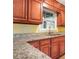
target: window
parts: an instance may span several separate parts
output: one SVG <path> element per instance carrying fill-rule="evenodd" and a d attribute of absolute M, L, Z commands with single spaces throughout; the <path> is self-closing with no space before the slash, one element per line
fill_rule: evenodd
<path fill-rule="evenodd" d="M 40 26 L 40 31 L 43 32 L 48 32 L 49 31 L 49 27 L 52 32 L 54 31 L 52 30 L 57 30 L 57 13 L 53 11 L 51 11 L 47 9 L 43 9 L 43 20 L 42 24 L 40 24 L 39 28 Z"/>

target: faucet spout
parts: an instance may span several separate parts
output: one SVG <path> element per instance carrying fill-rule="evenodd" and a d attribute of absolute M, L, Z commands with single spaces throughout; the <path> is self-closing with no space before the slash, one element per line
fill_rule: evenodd
<path fill-rule="evenodd" d="M 51 27 L 49 25 L 48 35 L 51 35 Z"/>

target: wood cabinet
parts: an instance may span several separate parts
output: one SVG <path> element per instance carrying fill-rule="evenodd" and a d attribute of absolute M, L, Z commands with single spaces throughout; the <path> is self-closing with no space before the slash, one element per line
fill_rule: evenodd
<path fill-rule="evenodd" d="M 61 16 L 62 20 L 62 25 L 65 26 L 65 12 L 63 11 L 61 11 L 61 14 L 62 18 Z"/>
<path fill-rule="evenodd" d="M 42 22 L 42 0 L 13 0 L 13 15 L 14 23 L 26 23 L 39 24 Z"/>
<path fill-rule="evenodd" d="M 27 21 L 27 0 L 13 0 L 13 18 L 14 20 L 13 21 L 18 23 L 22 22 L 22 23 Z"/>
<path fill-rule="evenodd" d="M 54 6 L 54 1 L 56 0 L 44 0 L 43 4 L 43 8 L 44 7 L 52 11 L 58 12 L 59 10 L 55 7 Z"/>
<path fill-rule="evenodd" d="M 34 47 L 38 49 L 49 56 L 50 56 L 50 40 L 48 39 L 44 39 L 44 40 L 32 41 L 27 42 L 29 43 L 34 46 Z"/>
<path fill-rule="evenodd" d="M 60 36 L 56 37 L 45 39 L 34 41 L 27 42 L 29 43 L 34 46 L 34 47 L 38 49 L 42 52 L 46 54 L 52 58 L 53 59 L 57 59 L 65 53 L 65 37 L 63 36 Z"/>
<path fill-rule="evenodd" d="M 57 21 L 58 25 L 64 25 L 65 23 L 65 15 L 64 11 L 65 9 L 64 5 L 63 5 L 59 3 L 55 0 L 13 0 L 13 22 L 16 23 L 23 23 L 27 24 L 25 23 L 32 24 L 38 24 L 42 23 L 43 18 L 42 20 L 43 16 L 43 7 L 45 7 L 52 11 L 59 12 L 60 14 L 58 16 L 58 20 L 57 18 L 58 22 Z"/>
<path fill-rule="evenodd" d="M 38 23 L 38 24 L 42 22 L 42 3 L 38 1 L 34 0 L 29 0 L 29 20 L 28 21 L 35 24 Z"/>
<path fill-rule="evenodd" d="M 44 2 L 50 5 L 54 4 L 53 3 L 53 0 L 44 0 Z"/>
<path fill-rule="evenodd" d="M 57 18 L 57 25 L 60 26 L 65 26 L 65 6 L 61 4 L 55 0 L 44 0 L 44 7 L 48 8 L 49 9 L 58 13 Z"/>
<path fill-rule="evenodd" d="M 54 59 L 58 58 L 59 56 L 59 40 L 58 42 L 59 38 L 57 36 L 56 38 L 52 38 L 51 41 L 51 57 Z"/>
<path fill-rule="evenodd" d="M 63 55 L 65 52 L 65 39 L 64 41 L 65 37 L 63 36 L 61 36 L 59 40 L 60 50 L 60 55 Z"/>
<path fill-rule="evenodd" d="M 64 7 L 65 9 L 64 5 L 55 0 L 54 2 L 53 0 L 53 5 L 54 7 L 59 9 L 60 10 L 64 11 Z"/>
<path fill-rule="evenodd" d="M 39 41 L 31 41 L 27 42 L 29 43 L 35 47 L 35 48 L 39 49 Z"/>
<path fill-rule="evenodd" d="M 49 47 L 51 46 L 47 45 L 43 45 L 45 46 L 40 46 L 40 49 L 41 51 L 49 56 L 50 56 L 50 48 Z"/>
<path fill-rule="evenodd" d="M 54 59 L 56 59 L 63 55 L 65 52 L 65 37 L 64 36 L 61 36 L 53 38 L 51 40 L 51 57 Z"/>
<path fill-rule="evenodd" d="M 60 13 L 58 13 L 57 18 L 57 25 L 60 26 L 65 26 L 65 15 L 64 11 L 60 11 Z"/>
<path fill-rule="evenodd" d="M 40 43 L 40 50 L 49 56 L 50 56 L 50 40 L 48 39 L 46 40 L 41 40 Z"/>
<path fill-rule="evenodd" d="M 45 6 L 49 8 L 51 5 L 52 7 L 51 6 L 52 10 L 59 12 L 59 10 L 60 10 L 64 11 L 65 9 L 64 5 L 55 0 L 44 0 L 44 4 L 47 5 Z"/>
<path fill-rule="evenodd" d="M 61 13 L 58 13 L 57 16 L 57 25 L 60 26 L 62 25 L 62 20 Z"/>

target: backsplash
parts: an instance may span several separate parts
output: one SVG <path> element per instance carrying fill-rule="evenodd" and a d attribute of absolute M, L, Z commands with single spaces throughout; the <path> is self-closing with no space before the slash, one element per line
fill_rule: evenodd
<path fill-rule="evenodd" d="M 65 32 L 65 27 L 60 26 L 59 28 L 58 26 L 58 32 Z"/>
<path fill-rule="evenodd" d="M 16 33 L 35 33 L 37 29 L 38 25 L 34 25 L 24 24 L 13 24 L 13 32 Z"/>
<path fill-rule="evenodd" d="M 39 33 L 40 32 L 39 29 L 39 25 L 35 25 L 23 24 L 13 24 L 13 33 Z M 64 30 L 64 27 L 58 27 L 58 32 L 64 32 L 65 28 Z M 46 30 L 46 32 L 47 32 L 47 31 Z M 56 30 L 56 32 L 57 32 L 57 31 Z"/>

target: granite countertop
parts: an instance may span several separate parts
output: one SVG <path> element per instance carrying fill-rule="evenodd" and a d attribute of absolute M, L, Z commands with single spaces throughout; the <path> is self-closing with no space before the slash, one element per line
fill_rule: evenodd
<path fill-rule="evenodd" d="M 13 35 L 13 39 L 14 41 L 19 40 L 23 40 L 21 41 L 25 40 L 23 41 L 29 41 L 40 40 L 48 38 L 51 38 L 60 36 L 64 36 L 65 34 L 63 32 L 59 32 L 57 33 L 53 33 L 50 35 L 46 33 L 20 33 L 22 34 L 18 33 L 20 34 L 15 34 Z"/>
<path fill-rule="evenodd" d="M 50 38 L 55 37 L 62 36 L 65 34 L 63 33 L 54 33 L 50 35 L 49 35 L 45 33 L 44 34 L 42 33 L 25 33 L 19 34 L 21 33 L 17 34 L 14 34 L 13 39 L 14 43 L 13 41 L 13 59 L 52 59 L 50 57 L 39 50 L 28 43 L 26 42 L 28 41 L 41 40 L 46 38 Z M 58 34 L 59 34 L 59 35 L 58 36 Z"/>
<path fill-rule="evenodd" d="M 12 44 L 14 45 L 13 50 L 13 59 L 51 59 L 51 58 L 37 49 L 33 47 L 33 46 L 29 44 L 24 41 L 16 41 Z"/>

